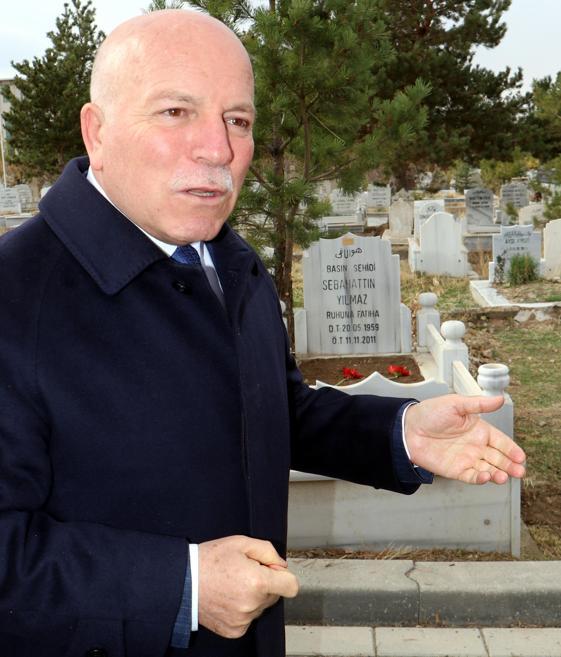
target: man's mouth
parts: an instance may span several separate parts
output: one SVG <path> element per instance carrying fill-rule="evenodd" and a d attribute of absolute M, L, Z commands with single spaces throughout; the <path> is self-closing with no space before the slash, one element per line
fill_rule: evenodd
<path fill-rule="evenodd" d="M 200 189 L 194 188 L 196 189 L 188 189 L 184 191 L 189 194 L 199 197 L 204 198 L 209 198 L 221 196 L 225 195 L 225 191 L 220 189 L 211 189 L 213 190 L 205 189 Z"/>

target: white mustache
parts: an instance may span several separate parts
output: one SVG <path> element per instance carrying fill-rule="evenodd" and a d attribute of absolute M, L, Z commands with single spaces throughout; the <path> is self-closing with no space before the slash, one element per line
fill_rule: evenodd
<path fill-rule="evenodd" d="M 172 191 L 180 191 L 188 189 L 195 189 L 201 187 L 215 187 L 228 192 L 232 192 L 234 187 L 231 173 L 228 167 L 209 167 L 195 173 L 178 177 L 174 179 L 171 185 Z"/>

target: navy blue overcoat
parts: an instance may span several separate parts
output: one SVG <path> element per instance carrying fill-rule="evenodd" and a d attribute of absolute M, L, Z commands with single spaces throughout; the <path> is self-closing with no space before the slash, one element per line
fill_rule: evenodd
<path fill-rule="evenodd" d="M 86 181 L 87 159 L 73 160 L 40 204 L 40 214 L 0 240 L 0 656 L 5 657 L 83 657 L 97 648 L 109 657 L 164 657 L 181 599 L 187 563 L 187 544 L 239 533 L 272 541 L 281 554 L 285 553 L 289 467 L 404 492 L 391 468 L 390 438 L 399 400 L 347 396 L 332 390 L 311 391 L 304 383 L 289 353 L 277 297 L 270 277 L 255 253 L 227 226 L 210 245 L 224 291 L 226 309 L 216 300 L 202 272 L 171 260 Z M 212 657 L 284 657 L 283 609 L 280 603 L 267 611 L 242 640 L 224 640 L 203 629 L 197 633 L 185 655 Z"/>

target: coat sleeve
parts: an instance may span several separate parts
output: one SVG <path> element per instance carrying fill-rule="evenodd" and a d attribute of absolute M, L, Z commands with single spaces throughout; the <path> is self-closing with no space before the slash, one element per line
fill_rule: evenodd
<path fill-rule="evenodd" d="M 400 411 L 408 400 L 370 395 L 348 395 L 338 390 L 327 387 L 316 390 L 306 385 L 292 355 L 287 351 L 287 382 L 292 425 L 291 456 L 291 467 L 298 470 L 336 478 L 407 494 L 415 492 L 420 485 L 401 482 L 397 475 L 394 461 L 395 455 L 392 445 L 395 435 L 401 436 Z"/>

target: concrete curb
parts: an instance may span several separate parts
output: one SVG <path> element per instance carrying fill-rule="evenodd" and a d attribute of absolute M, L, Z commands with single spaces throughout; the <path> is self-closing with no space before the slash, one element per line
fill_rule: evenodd
<path fill-rule="evenodd" d="M 285 602 L 287 623 L 300 624 L 408 626 L 429 625 L 506 627 L 515 626 L 561 627 L 561 561 L 473 562 L 416 562 L 405 560 L 367 560 L 291 559 L 289 566 L 299 579 L 301 587 L 299 597 Z"/>
<path fill-rule="evenodd" d="M 286 630 L 287 642 L 287 657 L 308 657 L 312 655 L 326 657 L 509 657 L 517 656 L 532 657 L 561 657 L 561 628 L 550 629 L 500 628 L 439 629 L 431 628 L 408 628 L 330 627 L 290 626 Z"/>

